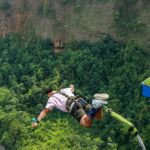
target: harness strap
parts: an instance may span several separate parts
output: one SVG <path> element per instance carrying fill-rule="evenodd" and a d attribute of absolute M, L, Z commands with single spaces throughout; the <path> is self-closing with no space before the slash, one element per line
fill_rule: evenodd
<path fill-rule="evenodd" d="M 60 91 L 56 92 L 66 97 L 67 99 L 66 104 L 66 108 L 78 121 L 80 119 L 77 119 L 79 117 L 76 117 L 76 112 L 79 116 L 82 116 L 83 115 L 83 111 L 81 114 L 81 111 L 79 111 L 79 114 L 77 113 L 79 109 L 80 110 L 85 109 L 86 111 L 87 102 L 86 101 L 82 99 L 82 101 L 81 101 L 81 97 L 77 96 L 69 96 L 66 94 Z M 60 100 L 58 97 L 54 96 L 52 97 L 54 97 L 59 100 Z M 84 113 L 85 115 L 85 110 Z M 79 100 L 80 102 L 78 102 Z"/>
<path fill-rule="evenodd" d="M 66 97 L 67 99 L 66 106 L 67 110 L 71 113 L 73 107 L 76 101 L 76 97 L 74 96 L 69 96 L 66 94 L 60 91 L 56 92 Z M 59 100 L 60 100 L 58 97 L 54 96 L 52 97 L 54 97 Z"/>
<path fill-rule="evenodd" d="M 76 103 L 80 109 L 83 108 L 82 104 L 79 103 L 78 101 L 79 101 L 81 97 L 77 96 L 69 96 L 66 94 L 60 91 L 57 93 L 59 93 L 66 97 L 67 98 L 68 98 L 66 103 L 66 107 L 69 112 L 71 113 L 73 108 Z"/>
<path fill-rule="evenodd" d="M 72 102 L 70 106 L 69 108 L 68 106 L 69 112 L 71 112 L 73 107 L 75 103 L 76 102 Z"/>
<path fill-rule="evenodd" d="M 58 93 L 62 94 L 64 96 L 69 99 L 74 100 L 75 100 L 76 97 L 74 96 L 69 96 L 66 94 L 60 91 Z"/>
<path fill-rule="evenodd" d="M 69 104 L 67 103 L 69 98 L 68 98 L 66 103 L 67 107 L 66 107 L 69 112 L 71 112 L 73 107 L 75 103 L 74 101 L 72 102 L 71 100 Z M 61 101 L 61 99 L 53 95 L 50 97 L 54 97 L 58 100 Z M 66 96 L 62 94 L 62 95 L 66 97 Z M 57 93 L 59 93 L 58 91 Z M 61 93 L 60 92 L 60 94 L 61 94 Z"/>
<path fill-rule="evenodd" d="M 57 97 L 52 95 L 51 97 L 55 97 L 55 98 L 60 101 L 62 100 Z"/>

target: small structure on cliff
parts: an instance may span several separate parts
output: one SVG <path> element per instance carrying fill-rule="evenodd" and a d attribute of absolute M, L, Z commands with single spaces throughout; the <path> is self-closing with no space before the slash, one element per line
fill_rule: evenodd
<path fill-rule="evenodd" d="M 64 44 L 62 40 L 54 40 L 54 52 L 57 53 L 61 53 L 62 52 L 64 48 Z"/>

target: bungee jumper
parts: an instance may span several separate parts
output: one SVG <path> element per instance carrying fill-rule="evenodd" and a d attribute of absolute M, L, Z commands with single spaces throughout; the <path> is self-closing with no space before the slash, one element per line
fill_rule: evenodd
<path fill-rule="evenodd" d="M 81 126 L 86 127 L 86 128 L 91 127 L 92 123 L 94 119 L 99 120 L 101 120 L 103 117 L 103 110 L 116 120 L 120 122 L 126 129 L 127 133 L 134 135 L 134 137 L 136 137 L 138 141 L 140 146 L 141 146 L 142 150 L 146 150 L 145 146 L 142 140 L 136 127 L 130 122 L 122 116 L 115 112 L 110 108 L 109 109 L 106 105 L 108 104 L 107 100 L 109 97 L 109 95 L 105 93 L 101 94 L 100 93 L 94 94 L 94 99 L 92 99 L 92 104 L 87 103 L 84 97 L 76 96 L 74 94 L 74 85 L 72 84 L 67 88 L 61 89 L 61 90 L 57 92 L 50 88 L 47 90 L 46 91 L 47 94 L 49 98 L 47 104 L 40 114 L 37 118 L 32 118 L 32 127 L 36 128 L 41 120 L 47 115 L 47 113 L 53 110 L 53 108 L 56 108 L 64 112 L 68 112 L 79 122 Z"/>
<path fill-rule="evenodd" d="M 102 107 L 107 104 L 109 103 L 105 100 L 107 100 L 109 96 L 108 94 L 96 94 L 94 95 L 95 99 L 92 100 L 92 104 L 87 103 L 84 97 L 76 96 L 74 94 L 74 85 L 72 84 L 67 88 L 61 89 L 61 90 L 57 92 L 50 88 L 46 90 L 46 94 L 47 94 L 49 98 L 47 104 L 43 110 L 41 112 L 37 118 L 33 118 L 32 121 L 32 127 L 37 127 L 39 123 L 47 114 L 49 112 L 56 108 L 64 112 L 68 112 L 78 121 L 80 125 L 87 128 L 91 126 L 94 119 L 101 119 L 103 115 L 103 112 Z"/>

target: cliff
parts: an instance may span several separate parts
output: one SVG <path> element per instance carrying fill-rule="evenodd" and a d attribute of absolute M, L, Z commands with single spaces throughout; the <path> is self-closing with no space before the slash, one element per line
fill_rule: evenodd
<path fill-rule="evenodd" d="M 146 48 L 150 46 L 150 25 L 149 21 L 150 15 L 150 1 L 146 0 L 130 0 L 132 1 L 125 0 L 119 1 L 121 0 L 37 0 L 0 0 L 0 36 L 4 36 L 8 33 L 13 32 L 18 32 L 29 37 L 33 34 L 39 35 L 45 38 L 49 38 L 53 40 L 61 40 L 65 42 L 68 42 L 76 40 L 88 40 L 92 42 L 100 39 L 104 37 L 108 34 L 118 39 L 128 41 L 133 40 L 137 43 Z"/>

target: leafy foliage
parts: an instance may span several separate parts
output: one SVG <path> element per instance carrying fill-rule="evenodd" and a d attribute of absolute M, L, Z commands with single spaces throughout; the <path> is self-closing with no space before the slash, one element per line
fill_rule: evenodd
<path fill-rule="evenodd" d="M 116 7 L 117 9 L 114 13 L 114 18 L 115 24 L 117 28 L 119 34 L 123 36 L 127 36 L 125 35 L 129 34 L 138 32 L 143 31 L 144 27 L 145 29 L 145 25 L 141 20 L 140 22 L 137 18 L 138 14 L 136 13 L 138 12 L 136 7 L 135 7 L 138 2 L 138 0 L 125 0 L 121 1 L 118 1 L 118 3 L 116 3 Z"/>
<path fill-rule="evenodd" d="M 37 37 L 34 37 L 26 41 L 14 33 L 6 36 L 5 38 L 0 38 L 0 50 L 1 54 L 0 61 L 0 128 L 0 142 L 4 145 L 6 149 L 13 150 L 29 150 L 48 149 L 80 149 L 93 149 L 95 150 L 100 149 L 107 150 L 111 149 L 115 150 L 120 149 L 138 149 L 137 141 L 134 139 L 125 137 L 124 129 L 115 120 L 114 122 L 107 114 L 102 122 L 95 121 L 91 129 L 84 129 L 72 118 L 68 115 L 57 111 L 52 112 L 40 123 L 39 128 L 35 129 L 35 130 L 31 128 L 31 118 L 36 115 L 37 116 L 46 103 L 47 99 L 43 91 L 50 86 L 57 90 L 67 86 L 71 83 L 75 84 L 76 90 L 76 94 L 87 96 L 87 101 L 91 103 L 92 95 L 97 92 L 107 92 L 111 98 L 109 101 L 111 107 L 116 111 L 120 113 L 134 123 L 138 129 L 139 129 L 148 150 L 150 147 L 149 143 L 150 139 L 149 134 L 150 130 L 149 121 L 150 116 L 148 112 L 149 109 L 148 100 L 144 98 L 140 97 L 140 89 L 139 84 L 150 75 L 150 61 L 149 56 L 144 53 L 142 49 L 138 47 L 133 43 L 128 43 L 126 44 L 115 41 L 109 36 L 103 40 L 93 44 L 86 41 L 72 43 L 68 44 L 64 53 L 59 55 L 54 55 L 51 41 L 48 39 L 41 39 Z"/>
<path fill-rule="evenodd" d="M 0 5 L 0 10 L 4 11 L 8 11 L 10 8 L 10 4 L 6 1 L 2 1 Z"/>

